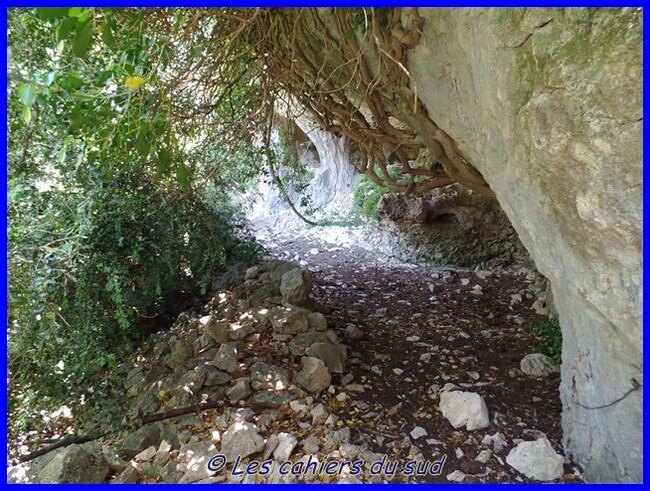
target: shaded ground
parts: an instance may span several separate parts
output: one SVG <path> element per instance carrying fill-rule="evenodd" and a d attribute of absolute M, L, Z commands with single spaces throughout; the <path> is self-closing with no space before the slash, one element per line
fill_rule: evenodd
<path fill-rule="evenodd" d="M 362 339 L 344 341 L 351 347 L 345 383 L 353 383 L 344 411 L 353 422 L 353 444 L 365 443 L 373 450 L 403 463 L 420 454 L 431 462 L 446 456 L 443 475 L 405 478 L 397 475 L 395 480 L 447 482 L 445 476 L 455 470 L 482 477 L 467 476 L 465 481 L 514 482 L 522 480 L 518 473 L 505 463 L 506 454 L 521 440 L 533 440 L 543 432 L 558 452 L 563 455 L 558 373 L 542 379 L 528 376 L 519 371 L 520 360 L 541 345 L 531 332 L 531 326 L 546 317 L 536 315 L 530 306 L 537 298 L 533 273 L 438 270 L 388 261 L 345 241 L 345 234 L 335 239 L 346 243 L 344 248 L 324 241 L 316 235 L 328 234 L 322 230 L 299 230 L 268 221 L 256 223 L 259 238 L 274 257 L 298 261 L 314 273 L 313 297 L 327 316 L 329 325 L 343 337 L 346 327 L 354 324 L 366 333 Z M 449 383 L 483 395 L 492 421 L 488 428 L 474 431 L 454 430 L 437 408 L 438 390 Z M 480 451 L 493 448 L 483 437 L 500 432 L 507 441 L 506 447 L 483 463 L 474 460 Z M 416 439 L 407 436 L 418 425 L 428 434 Z M 575 465 L 565 465 L 566 480 L 575 479 Z"/>
<path fill-rule="evenodd" d="M 162 421 L 101 439 L 110 470 L 103 470 L 101 482 L 306 482 L 505 482 L 530 481 L 506 463 L 506 455 L 521 441 L 546 436 L 558 453 L 562 454 L 558 373 L 539 379 L 520 372 L 520 360 L 540 346 L 529 328 L 546 317 L 536 315 L 531 307 L 538 293 L 533 272 L 477 271 L 442 269 L 400 263 L 373 253 L 368 242 L 363 249 L 355 245 L 364 239 L 360 227 L 306 227 L 278 217 L 255 222 L 256 232 L 272 257 L 296 262 L 312 271 L 314 283 L 307 309 L 324 313 L 328 326 L 348 348 L 345 373 L 333 375 L 328 389 L 309 394 L 290 382 L 297 379 L 300 356 L 289 356 L 288 339 L 281 340 L 269 324 L 242 321 L 252 297 L 266 288 L 261 275 L 244 283 L 241 277 L 206 303 L 198 302 L 195 309 L 182 313 L 172 326 L 157 333 L 115 373 L 116 394 L 122 394 L 122 412 L 127 422 L 170 411 Z M 240 452 L 247 462 L 268 459 L 272 451 L 276 464 L 290 457 L 295 464 L 313 458 L 326 463 L 361 461 L 368 465 L 383 457 L 396 465 L 393 476 L 384 469 L 372 476 L 369 472 L 300 476 L 236 474 L 230 469 L 219 472 L 206 468 L 205 462 L 217 453 L 236 450 L 225 435 L 243 421 L 252 421 L 264 446 Z M 451 386 L 483 396 L 491 418 L 489 427 L 477 430 L 454 429 L 439 409 L 439 394 Z M 287 391 L 254 390 L 233 398 L 229 395 L 236 385 L 251 383 L 253 367 L 258 361 L 287 373 Z M 205 333 L 220 325 L 230 340 L 241 344 L 230 369 L 216 362 L 226 344 Z M 58 455 L 55 451 L 7 471 L 18 482 L 23 471 L 31 481 Z M 206 373 L 199 381 L 196 370 L 217 364 L 224 380 L 208 382 Z M 271 442 L 281 436 L 295 441 L 284 457 L 277 456 Z M 579 481 L 580 471 L 567 460 L 561 482 Z M 264 306 L 278 305 L 279 282 L 272 291 L 265 290 Z M 291 402 L 272 406 L 252 402 L 255 397 L 285 398 Z M 402 475 L 408 461 L 417 462 L 422 475 Z M 234 409 L 220 404 L 227 398 L 249 407 Z M 216 407 L 196 406 L 199 400 L 218 402 Z M 434 476 L 429 472 L 436 461 L 442 470 Z M 61 452 L 75 452 L 71 445 Z"/>

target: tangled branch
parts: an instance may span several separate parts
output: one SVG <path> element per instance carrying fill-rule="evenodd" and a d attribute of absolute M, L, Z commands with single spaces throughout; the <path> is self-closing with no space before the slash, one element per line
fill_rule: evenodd
<path fill-rule="evenodd" d="M 182 54 L 175 63 L 175 75 L 168 80 L 169 89 L 174 89 L 182 103 L 173 108 L 182 124 L 197 124 L 196 117 L 219 113 L 219 123 L 207 118 L 201 123 L 207 130 L 229 135 L 233 146 L 249 141 L 255 132 L 261 133 L 258 122 L 268 98 L 283 99 L 291 111 L 306 111 L 321 128 L 339 136 L 348 136 L 356 156 L 355 168 L 376 183 L 396 191 L 417 194 L 458 182 L 489 197 L 494 195 L 478 170 L 461 154 L 453 139 L 431 119 L 418 95 L 416 84 L 408 69 L 407 52 L 419 43 L 424 22 L 415 9 L 201 9 L 196 11 L 182 32 L 182 42 L 189 46 L 208 40 L 201 57 Z M 152 26 L 159 30 L 169 31 L 168 11 L 158 10 L 153 15 Z M 428 165 L 414 164 L 423 150 L 433 159 Z M 393 156 L 399 165 L 399 174 L 389 172 L 389 160 Z M 247 111 L 242 112 L 236 101 L 246 102 Z M 246 85 L 245 101 L 238 92 Z M 224 121 L 228 121 L 228 131 L 224 133 Z M 192 110 L 185 107 L 191 99 Z"/>

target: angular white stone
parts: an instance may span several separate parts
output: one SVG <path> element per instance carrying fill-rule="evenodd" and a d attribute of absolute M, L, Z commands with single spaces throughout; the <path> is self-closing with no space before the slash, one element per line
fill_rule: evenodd
<path fill-rule="evenodd" d="M 490 421 L 487 407 L 482 397 L 478 394 L 470 392 L 455 391 L 451 392 L 442 392 L 440 395 L 440 402 L 439 406 L 443 415 L 452 425 L 456 429 L 466 425 L 467 430 L 472 430 L 484 428 L 488 426 Z"/>
<path fill-rule="evenodd" d="M 533 442 L 528 441 L 520 443 L 510 451 L 505 461 L 511 466 L 529 478 L 540 481 L 547 481 L 557 479 L 561 477 L 563 473 L 563 457 L 555 452 L 550 443 L 546 438 L 541 438 Z"/>
<path fill-rule="evenodd" d="M 305 356 L 301 359 L 302 367 L 296 376 L 296 381 L 299 386 L 312 393 L 319 393 L 323 390 L 328 387 L 331 381 L 331 376 L 324 362 L 317 358 Z"/>
<path fill-rule="evenodd" d="M 541 353 L 532 353 L 525 356 L 520 363 L 520 369 L 524 374 L 539 377 L 547 376 L 552 373 L 557 371 L 559 368 L 553 365 L 549 357 Z"/>
<path fill-rule="evenodd" d="M 153 446 L 152 445 L 135 456 L 135 459 L 142 462 L 152 460 L 156 454 L 156 447 Z"/>
<path fill-rule="evenodd" d="M 223 435 L 221 445 L 221 452 L 226 458 L 228 462 L 234 462 L 239 455 L 242 458 L 260 451 L 264 448 L 265 444 L 264 439 L 259 435 L 256 425 L 251 423 L 238 421 L 232 424 Z"/>
<path fill-rule="evenodd" d="M 417 439 L 424 436 L 427 436 L 427 431 L 423 428 L 419 426 L 416 426 L 410 433 L 410 434 L 413 439 Z"/>
<path fill-rule="evenodd" d="M 446 477 L 448 481 L 459 482 L 465 481 L 464 480 L 467 474 L 459 470 L 457 470 L 447 475 Z"/>
<path fill-rule="evenodd" d="M 487 463 L 491 457 L 492 455 L 492 451 L 488 449 L 489 450 L 482 450 L 478 455 L 475 460 L 482 463 Z"/>
<path fill-rule="evenodd" d="M 297 438 L 295 436 L 285 432 L 277 434 L 278 440 L 278 444 L 273 452 L 274 459 L 281 462 L 288 459 L 295 448 L 298 442 Z"/>

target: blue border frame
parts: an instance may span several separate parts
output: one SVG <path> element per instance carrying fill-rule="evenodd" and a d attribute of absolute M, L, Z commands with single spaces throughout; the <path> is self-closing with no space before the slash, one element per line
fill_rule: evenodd
<path fill-rule="evenodd" d="M 134 7 L 222 7 L 285 7 L 316 6 L 327 7 L 394 6 L 402 2 L 378 0 L 367 2 L 336 0 L 306 4 L 304 0 L 286 0 L 240 1 L 230 0 L 214 2 L 206 1 L 172 1 L 168 0 L 148 1 L 99 0 L 94 2 L 68 2 L 50 1 L 40 2 L 16 0 L 7 3 L 1 13 L 3 23 L 7 28 L 7 7 L 68 6 L 72 4 L 84 6 L 111 7 L 127 6 Z M 566 2 L 544 0 L 522 5 L 522 2 L 504 1 L 447 1 L 432 5 L 432 1 L 412 0 L 407 5 L 414 7 L 554 7 L 645 7 L 645 2 L 635 1 L 627 4 L 615 1 L 572 1 Z M 7 326 L 8 274 L 5 266 L 4 281 L 6 292 L 3 298 L 3 317 Z M 3 379 L 6 390 L 7 370 L 7 340 L 2 346 L 5 363 L 3 367 Z M 648 272 L 644 247 L 642 245 L 642 283 Z M 5 36 L 0 54 L 5 65 L 7 65 L 7 40 Z M 644 113 L 648 106 L 648 94 L 647 85 L 643 83 L 643 105 Z M 502 486 L 504 484 L 466 484 L 469 488 Z M 5 211 L 3 218 L 6 229 L 7 193 L 2 194 L 2 203 Z M 643 192 L 643 225 L 646 221 L 647 195 Z M 3 438 L 4 448 L 7 448 L 7 420 L 5 417 Z M 328 487 L 339 485 L 329 484 L 295 484 L 300 487 L 309 486 Z M 645 365 L 646 358 L 647 338 L 643 336 L 643 360 Z M 645 70 L 649 52 L 644 41 L 643 50 Z M 644 327 L 647 309 L 642 297 L 642 320 Z M 645 41 L 650 30 L 644 21 L 643 28 L 643 36 Z M 6 111 L 8 105 L 7 92 L 3 91 L 3 105 Z M 2 239 L 8 262 L 7 234 Z M 7 394 L 5 389 L 2 393 L 3 404 L 7 408 Z M 643 129 L 644 145 L 644 156 L 646 152 L 646 130 L 645 125 Z M 642 244 L 645 245 L 647 238 L 646 230 L 643 226 Z M 644 182 L 649 172 L 644 164 L 642 170 Z M 7 135 L 7 119 L 3 118 L 2 123 L 5 135 Z M 148 484 L 145 486 L 183 486 L 172 484 Z M 362 488 L 385 486 L 376 484 L 362 484 Z M 645 454 L 647 435 L 643 434 L 643 450 Z M 65 487 L 92 486 L 86 485 L 59 484 Z M 586 486 L 583 484 L 564 484 L 565 487 Z M 547 486 L 545 484 L 526 484 L 527 487 Z M 5 165 L 4 182 L 7 189 L 7 169 Z M 643 398 L 644 416 L 645 418 L 646 399 L 644 391 Z M 393 487 L 408 486 L 405 484 L 389 484 Z M 38 488 L 49 486 L 41 484 L 32 484 Z M 267 485 L 253 484 L 246 486 L 260 487 Z M 642 484 L 627 485 L 636 488 L 643 486 Z M 7 81 L 7 72 L 3 76 L 6 87 Z M 422 484 L 418 486 L 436 486 L 432 484 Z M 646 464 L 644 459 L 643 468 L 645 476 Z M 130 488 L 143 485 L 125 485 Z M 597 486 L 614 486 L 601 484 Z M 585 484 L 589 486 L 596 484 Z"/>
<path fill-rule="evenodd" d="M 642 133 L 643 139 L 642 182 L 642 260 L 641 283 L 642 321 L 643 351 L 643 373 L 646 365 L 646 356 L 648 341 L 645 335 L 645 324 L 647 310 L 643 292 L 644 281 L 647 276 L 648 270 L 645 246 L 647 244 L 646 215 L 648 199 L 647 193 L 644 192 L 644 184 L 649 171 L 645 164 L 647 152 L 647 128 L 644 124 Z M 643 69 L 644 73 L 647 66 L 648 54 L 650 51 L 646 42 L 650 29 L 644 19 L 643 26 Z M 643 88 L 643 113 L 645 114 L 649 105 L 648 100 L 648 84 L 645 84 L 645 77 L 642 84 Z M 643 419 L 645 424 L 647 407 L 646 400 L 646 394 L 644 390 L 642 395 L 643 413 Z M 642 452 L 644 457 L 648 437 L 647 433 L 643 432 Z M 647 475 L 646 470 L 646 462 L 644 458 L 643 463 L 643 469 L 644 479 Z M 645 18 L 645 8 L 643 13 Z"/>
<path fill-rule="evenodd" d="M 3 278 L 5 287 L 5 293 L 2 304 L 3 304 L 2 313 L 5 327 L 8 322 L 7 302 L 8 304 L 8 247 L 7 243 L 8 239 L 8 235 L 4 233 L 2 237 L 3 245 L 3 249 L 6 253 L 6 266 L 4 270 Z M 8 340 L 5 337 L 5 342 L 2 343 L 3 357 L 4 362 L 3 367 L 3 381 L 6 389 L 2 391 L 3 406 L 7 408 L 7 372 L 8 368 L 7 347 Z M 7 174 L 8 170 L 6 163 L 3 175 L 4 184 L 6 192 L 2 194 L 2 202 L 4 211 L 3 220 L 5 224 L 5 228 L 7 231 L 7 184 L 8 178 Z M 7 449 L 8 422 L 6 417 L 4 421 L 4 429 L 3 438 L 4 448 Z M 4 65 L 7 66 L 7 50 L 5 46 L 0 51 Z M 3 106 L 6 112 L 8 106 L 7 91 L 2 91 Z M 2 17 L 2 22 L 7 31 L 7 12 L 4 8 L 1 13 Z M 7 129 L 7 118 L 2 118 L 3 132 L 8 138 Z M 5 71 L 3 75 L 6 87 L 7 81 L 7 72 Z M 5 36 L 3 45 L 7 46 L 7 38 Z M 5 162 L 7 162 L 7 154 L 5 151 Z"/>
<path fill-rule="evenodd" d="M 511 0 L 478 0 L 474 1 L 448 0 L 438 3 L 425 0 L 398 1 L 375 0 L 369 2 L 338 0 L 307 2 L 303 0 L 262 0 L 258 1 L 250 0 L 225 0 L 217 1 L 183 0 L 179 1 L 167 0 L 139 0 L 135 1 L 113 0 L 100 0 L 93 2 L 71 2 L 49 1 L 34 2 L 33 0 L 14 0 L 7 3 L 6 7 L 67 6 L 75 5 L 99 7 L 239 7 L 366 7 L 393 7 L 400 4 L 412 7 L 434 7 L 438 8 L 461 7 L 603 7 L 643 7 L 646 2 L 637 0 L 629 3 L 606 0 L 573 0 L 564 2 L 556 0 L 544 0 L 527 3 L 518 2 Z"/>

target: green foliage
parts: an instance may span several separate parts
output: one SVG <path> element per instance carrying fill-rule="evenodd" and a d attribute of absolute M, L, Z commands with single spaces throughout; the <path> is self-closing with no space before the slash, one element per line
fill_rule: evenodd
<path fill-rule="evenodd" d="M 313 180 L 315 177 L 315 172 L 309 169 L 306 169 L 302 177 L 304 183 L 306 183 L 306 186 L 310 184 Z"/>
<path fill-rule="evenodd" d="M 557 365 L 561 364 L 562 342 L 562 336 L 561 329 L 558 318 L 552 318 L 540 322 L 533 326 L 533 333 L 540 338 L 544 344 L 541 351 L 549 357 L 553 363 Z"/>
<path fill-rule="evenodd" d="M 249 264 L 257 262 L 262 256 L 267 254 L 266 249 L 259 243 L 253 240 L 249 240 L 247 241 L 243 241 L 235 245 L 232 252 L 232 257 L 237 261 Z"/>
<path fill-rule="evenodd" d="M 306 190 L 315 176 L 314 172 L 308 169 L 302 168 L 299 164 L 285 160 L 283 164 L 284 168 L 281 177 L 282 182 L 288 185 L 295 193 L 302 194 Z"/>
<path fill-rule="evenodd" d="M 79 405 L 80 398 L 100 393 L 110 370 L 151 331 L 167 328 L 185 300 L 208 293 L 214 275 L 233 261 L 254 261 L 262 249 L 240 235 L 241 210 L 229 202 L 228 192 L 237 192 L 255 180 L 259 167 L 250 141 L 243 138 L 228 147 L 214 128 L 226 120 L 245 119 L 244 101 L 256 87 L 247 83 L 234 89 L 236 101 L 206 117 L 185 117 L 197 107 L 182 93 L 171 93 L 158 78 L 184 69 L 188 56 L 178 39 L 173 41 L 147 24 L 143 9 L 56 8 L 8 10 L 9 77 L 8 92 L 8 216 L 9 322 L 8 329 L 9 411 L 13 429 L 25 428 L 33 412 L 63 403 Z M 189 14 L 180 8 L 173 16 L 181 33 Z"/>
<path fill-rule="evenodd" d="M 353 193 L 353 211 L 359 215 L 374 220 L 378 220 L 378 215 L 376 209 L 379 201 L 383 195 L 395 192 L 388 188 L 377 184 L 372 179 L 364 174 L 358 177 L 356 181 Z M 398 165 L 392 165 L 387 168 L 388 178 L 398 182 L 406 176 Z M 425 181 L 427 177 L 421 176 L 409 177 L 410 181 L 417 184 Z M 381 170 L 378 174 L 379 179 L 385 179 L 384 173 Z"/>
<path fill-rule="evenodd" d="M 353 194 L 353 211 L 372 220 L 378 220 L 378 216 L 376 210 L 378 202 L 383 195 L 391 192 L 390 190 L 375 183 L 368 177 L 364 175 L 360 175 L 357 179 Z"/>
<path fill-rule="evenodd" d="M 29 388 L 33 399 L 65 400 L 91 384 L 95 374 L 104 369 L 115 367 L 120 355 L 152 328 L 164 328 L 183 306 L 183 300 L 206 294 L 216 273 L 224 268 L 229 258 L 255 260 L 254 246 L 247 246 L 234 238 L 232 207 L 206 203 L 200 197 L 183 193 L 178 186 L 162 187 L 137 174 L 127 173 L 116 176 L 110 183 L 81 197 L 53 190 L 41 193 L 33 186 L 10 182 L 9 235 L 9 305 L 9 368 L 14 387 Z M 242 258 L 238 248 L 246 248 L 250 251 Z"/>
<path fill-rule="evenodd" d="M 218 176 L 228 184 L 249 185 L 259 172 L 260 162 L 252 145 L 256 132 L 251 120 L 258 86 L 241 77 L 252 67 L 249 56 L 234 57 L 237 62 L 229 65 L 233 73 L 219 73 L 227 93 L 218 93 L 222 86 L 214 83 L 213 73 L 201 73 L 201 56 L 208 56 L 206 46 L 215 41 L 209 33 L 194 33 L 191 39 L 184 37 L 185 28 L 192 20 L 194 13 L 191 9 L 177 9 L 160 15 L 165 25 L 157 25 L 157 13 L 152 9 L 46 8 L 42 9 L 9 9 L 9 101 L 16 107 L 9 121 L 12 134 L 30 132 L 30 139 L 13 138 L 14 153 L 21 152 L 21 164 L 52 162 L 61 167 L 73 165 L 79 179 L 83 178 L 88 166 L 93 166 L 106 177 L 124 168 L 156 170 L 162 178 L 176 180 L 186 191 L 203 178 Z M 197 85 L 186 84 L 188 73 Z M 236 79 L 229 84 L 230 75 Z"/>
<path fill-rule="evenodd" d="M 84 314 L 113 328 L 110 319 L 115 319 L 121 329 L 127 329 L 138 317 L 149 318 L 173 313 L 180 298 L 207 294 L 214 273 L 224 266 L 227 251 L 233 248 L 232 235 L 228 222 L 194 196 L 183 193 L 177 187 L 161 188 L 131 173 L 115 177 L 108 186 L 92 194 L 81 219 L 91 224 L 87 233 L 89 252 L 80 272 L 77 306 L 79 310 L 88 309 Z M 97 311 L 97 307 L 89 307 L 93 303 L 107 306 Z"/>

